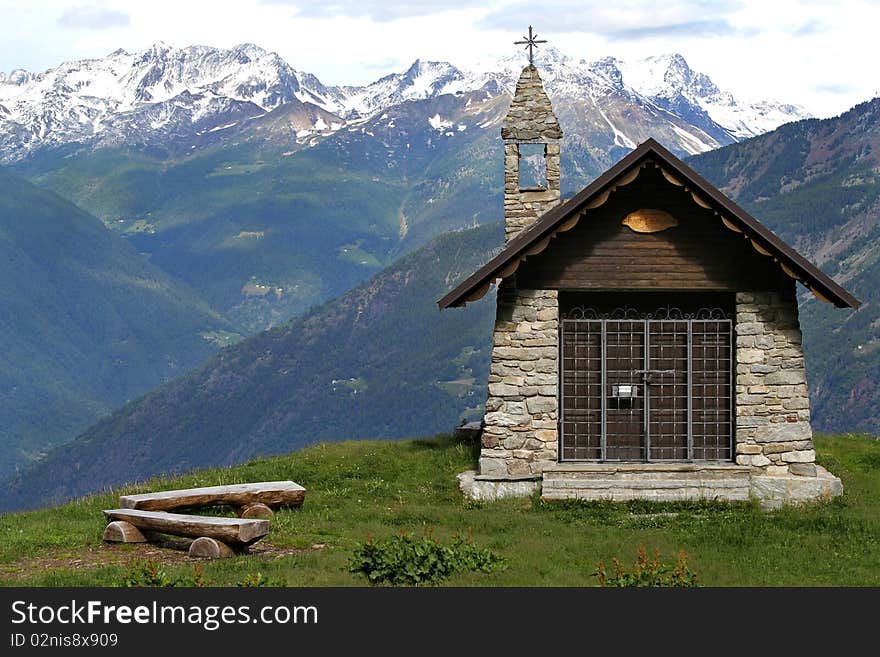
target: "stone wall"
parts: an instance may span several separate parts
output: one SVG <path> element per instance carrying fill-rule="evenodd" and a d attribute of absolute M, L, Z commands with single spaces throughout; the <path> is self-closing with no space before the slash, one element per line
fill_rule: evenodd
<path fill-rule="evenodd" d="M 518 290 L 508 281 L 499 291 L 497 317 L 494 332 L 480 463 L 480 475 L 501 478 L 539 476 L 546 465 L 555 464 L 557 459 L 558 318 L 558 295 L 556 290 Z"/>
<path fill-rule="evenodd" d="M 815 455 L 810 424 L 809 400 L 794 284 L 786 292 L 742 292 L 736 294 L 736 464 L 751 466 L 756 474 L 785 476 L 790 474 L 807 477 L 816 477 Z"/>
<path fill-rule="evenodd" d="M 833 497 L 842 493 L 841 481 L 816 463 L 810 426 L 809 401 L 794 285 L 782 292 L 744 292 L 736 294 L 736 463 L 564 464 L 557 463 L 558 335 L 558 292 L 551 290 L 517 290 L 514 277 L 503 282 L 499 295 L 479 470 L 461 475 L 462 490 L 473 498 L 486 500 L 529 495 L 539 490 L 546 499 L 711 499 L 742 500 L 752 496 L 769 508 Z"/>

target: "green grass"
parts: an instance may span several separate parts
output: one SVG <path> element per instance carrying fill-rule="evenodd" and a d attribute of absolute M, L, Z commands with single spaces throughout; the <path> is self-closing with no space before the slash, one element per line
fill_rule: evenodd
<path fill-rule="evenodd" d="M 319 445 L 278 458 L 260 460 L 226 470 L 206 471 L 129 488 L 125 492 L 291 478 L 307 487 L 306 502 L 300 510 L 278 511 L 268 539 L 272 552 L 201 563 L 206 577 L 216 585 L 232 585 L 255 573 L 296 586 L 366 586 L 364 577 L 348 572 L 349 557 L 366 537 L 384 538 L 404 531 L 448 541 L 457 533 L 468 535 L 477 547 L 488 548 L 505 558 L 507 569 L 492 573 L 459 573 L 446 582 L 454 586 L 593 586 L 596 563 L 620 557 L 626 565 L 634 562 L 639 545 L 671 562 L 679 550 L 685 550 L 702 586 L 880 586 L 880 442 L 860 435 L 817 436 L 819 461 L 844 480 L 844 497 L 807 507 L 765 512 L 755 503 L 542 503 L 538 498 L 479 503 L 466 500 L 458 492 L 455 474 L 474 465 L 475 448 L 444 436 L 426 440 L 349 442 Z M 118 556 L 137 553 L 134 546 L 116 545 L 97 550 L 104 522 L 100 509 L 115 506 L 117 491 L 80 500 L 57 508 L 0 517 L 0 582 L 6 585 L 61 586 L 119 586 L 126 568 L 124 562 L 88 568 L 70 562 L 84 553 Z M 192 564 L 170 549 L 161 553 L 176 556 L 164 566 L 173 577 L 192 574 Z M 34 569 L 33 559 L 53 559 L 54 564 Z"/>

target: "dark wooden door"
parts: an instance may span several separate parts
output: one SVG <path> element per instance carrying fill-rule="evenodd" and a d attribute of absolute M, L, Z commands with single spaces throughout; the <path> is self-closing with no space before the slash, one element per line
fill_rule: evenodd
<path fill-rule="evenodd" d="M 645 400 L 639 376 L 636 372 L 645 367 L 645 337 L 646 321 L 605 321 L 605 409 L 605 460 L 645 460 L 644 420 Z M 627 396 L 621 396 L 621 386 L 633 386 Z"/>
<path fill-rule="evenodd" d="M 709 314 L 709 320 L 696 315 L 682 316 L 668 311 L 664 315 L 625 313 L 623 317 L 605 317 L 589 312 L 585 316 L 563 319 L 561 329 L 560 460 L 657 461 L 729 460 L 731 456 L 732 399 L 732 361 L 731 320 Z"/>
<path fill-rule="evenodd" d="M 688 332 L 689 321 L 685 320 L 671 321 L 649 321 L 649 359 L 643 375 L 648 405 L 647 414 L 647 435 L 649 439 L 649 460 L 687 460 L 688 456 Z"/>

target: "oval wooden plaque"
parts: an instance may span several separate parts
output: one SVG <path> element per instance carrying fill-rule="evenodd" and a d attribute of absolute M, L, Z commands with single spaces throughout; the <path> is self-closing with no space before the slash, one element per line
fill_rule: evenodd
<path fill-rule="evenodd" d="M 621 223 L 636 232 L 641 233 L 652 233 L 659 232 L 678 225 L 677 219 L 667 212 L 659 209 L 639 209 L 628 214 Z"/>

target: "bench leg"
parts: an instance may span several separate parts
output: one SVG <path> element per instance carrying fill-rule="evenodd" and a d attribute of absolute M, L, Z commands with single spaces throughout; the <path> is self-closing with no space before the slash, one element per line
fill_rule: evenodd
<path fill-rule="evenodd" d="M 231 547 L 224 543 L 215 539 L 206 537 L 201 537 L 194 540 L 190 546 L 188 555 L 191 557 L 214 558 L 232 557 L 235 553 Z"/>
<path fill-rule="evenodd" d="M 274 515 L 272 509 L 265 504 L 261 503 L 256 503 L 243 506 L 238 509 L 238 516 L 242 518 L 251 519 L 272 519 Z"/>
<path fill-rule="evenodd" d="M 133 543 L 144 543 L 149 541 L 140 530 L 129 522 L 123 521 L 113 521 L 107 525 L 102 537 L 103 541 L 110 542 Z"/>

